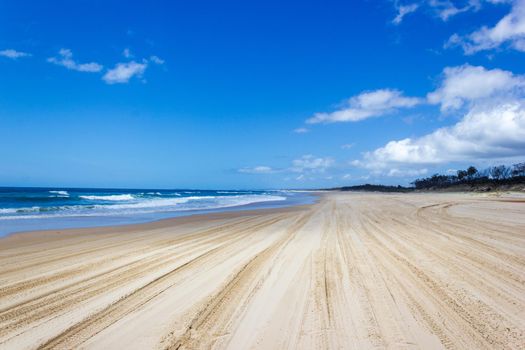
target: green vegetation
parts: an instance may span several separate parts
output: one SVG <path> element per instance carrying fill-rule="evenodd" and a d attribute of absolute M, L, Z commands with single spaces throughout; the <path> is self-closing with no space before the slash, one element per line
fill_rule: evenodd
<path fill-rule="evenodd" d="M 412 191 L 415 189 L 410 187 L 396 186 L 377 185 L 369 184 L 364 185 L 348 186 L 337 188 L 337 190 L 346 191 L 359 191 L 380 192 L 407 192 Z"/>
<path fill-rule="evenodd" d="M 482 189 L 483 185 L 487 189 L 496 188 L 505 185 L 518 185 L 525 184 L 525 163 L 521 163 L 511 166 L 500 165 L 492 167 L 479 171 L 475 167 L 471 166 L 465 170 L 458 170 L 456 175 L 445 175 L 435 174 L 430 177 L 415 180 L 412 184 L 416 190 L 424 190 L 443 189 L 452 187 L 469 186 L 475 189 Z"/>
<path fill-rule="evenodd" d="M 353 191 L 397 192 L 408 192 L 417 190 L 426 191 L 438 190 L 477 191 L 488 191 L 501 189 L 512 190 L 525 190 L 525 163 L 519 163 L 511 166 L 500 165 L 484 169 L 480 171 L 473 166 L 468 167 L 466 170 L 459 170 L 453 175 L 447 175 L 435 174 L 429 177 L 415 180 L 411 183 L 412 187 L 395 186 L 391 186 L 372 184 L 368 184 L 335 188 L 330 190 Z"/>

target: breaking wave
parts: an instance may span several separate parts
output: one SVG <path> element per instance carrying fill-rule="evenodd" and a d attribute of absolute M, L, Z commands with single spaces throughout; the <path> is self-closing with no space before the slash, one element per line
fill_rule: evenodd
<path fill-rule="evenodd" d="M 123 194 L 121 195 L 82 195 L 78 197 L 80 198 L 90 200 L 111 201 L 127 201 L 132 200 L 136 197 L 130 194 Z"/>
<path fill-rule="evenodd" d="M 68 191 L 60 190 L 50 190 L 49 193 L 55 195 L 59 197 L 69 197 L 69 195 Z"/>
<path fill-rule="evenodd" d="M 86 204 L 47 206 L 30 206 L 18 208 L 0 208 L 0 220 L 27 219 L 58 217 L 71 217 L 102 216 L 129 215 L 162 212 L 172 212 L 196 210 L 208 210 L 241 206 L 256 203 L 274 201 L 283 201 L 287 197 L 271 194 L 218 195 L 214 196 L 209 195 L 168 198 L 134 196 L 130 194 L 121 194 L 117 195 L 81 195 L 77 197 L 94 203 Z"/>

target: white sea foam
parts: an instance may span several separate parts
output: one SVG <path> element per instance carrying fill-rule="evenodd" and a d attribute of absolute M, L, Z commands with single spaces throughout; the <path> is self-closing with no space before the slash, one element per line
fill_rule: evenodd
<path fill-rule="evenodd" d="M 96 208 L 112 210 L 125 209 L 134 209 L 149 208 L 166 207 L 175 206 L 181 204 L 186 203 L 195 197 L 187 197 L 185 198 L 158 199 L 143 200 L 137 203 L 133 203 L 106 205 L 95 205 Z"/>
<path fill-rule="evenodd" d="M 240 206 L 255 203 L 273 201 L 281 201 L 286 199 L 286 197 L 271 195 L 237 195 L 235 196 L 197 196 L 177 198 L 144 199 L 138 202 L 133 203 L 111 204 L 104 205 L 100 204 L 87 206 L 81 205 L 54 207 L 40 207 L 12 208 L 0 209 L 0 220 L 25 219 L 72 217 L 103 216 L 145 214 L 158 212 L 162 212 L 198 210 L 208 210 Z M 118 196 L 90 196 L 88 197 L 119 197 Z"/>
<path fill-rule="evenodd" d="M 57 196 L 65 197 L 69 197 L 69 193 L 67 191 L 61 190 L 50 190 L 49 193 L 59 195 Z"/>
<path fill-rule="evenodd" d="M 95 195 L 89 195 L 79 196 L 80 198 L 90 200 L 114 201 L 127 201 L 135 199 L 134 195 L 128 194 L 124 194 L 122 195 L 103 195 L 99 196 Z"/>
<path fill-rule="evenodd" d="M 35 212 L 39 212 L 41 208 L 37 206 L 33 206 L 35 207 L 16 208 L 6 208 L 0 209 L 0 214 L 4 214 L 21 213 Z"/>
<path fill-rule="evenodd" d="M 96 207 L 110 210 L 123 209 L 136 209 L 157 208 L 157 211 L 168 211 L 173 210 L 177 211 L 190 210 L 203 210 L 239 206 L 253 203 L 285 200 L 287 197 L 267 195 L 238 195 L 236 196 L 194 196 L 179 198 L 154 199 L 141 201 L 137 203 L 119 204 L 104 206 L 97 205 Z M 184 206 L 181 204 L 187 204 Z"/>

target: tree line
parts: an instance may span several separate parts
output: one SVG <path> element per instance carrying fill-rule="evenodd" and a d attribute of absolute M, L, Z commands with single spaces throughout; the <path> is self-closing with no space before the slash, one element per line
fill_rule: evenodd
<path fill-rule="evenodd" d="M 464 170 L 458 170 L 456 174 L 448 175 L 435 174 L 429 177 L 415 180 L 411 184 L 417 189 L 425 189 L 444 188 L 457 185 L 506 185 L 521 184 L 525 183 L 525 163 L 520 163 L 510 166 L 500 165 L 487 168 L 480 171 L 472 165 Z"/>

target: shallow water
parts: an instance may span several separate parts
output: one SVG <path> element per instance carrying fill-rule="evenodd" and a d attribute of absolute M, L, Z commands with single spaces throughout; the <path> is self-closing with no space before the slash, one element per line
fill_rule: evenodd
<path fill-rule="evenodd" d="M 0 236 L 15 232 L 48 229 L 57 229 L 114 225 L 138 223 L 191 214 L 231 210 L 286 206 L 311 203 L 313 199 L 311 193 L 288 191 L 261 190 L 247 191 L 203 190 L 109 189 L 47 188 L 0 188 Z"/>

